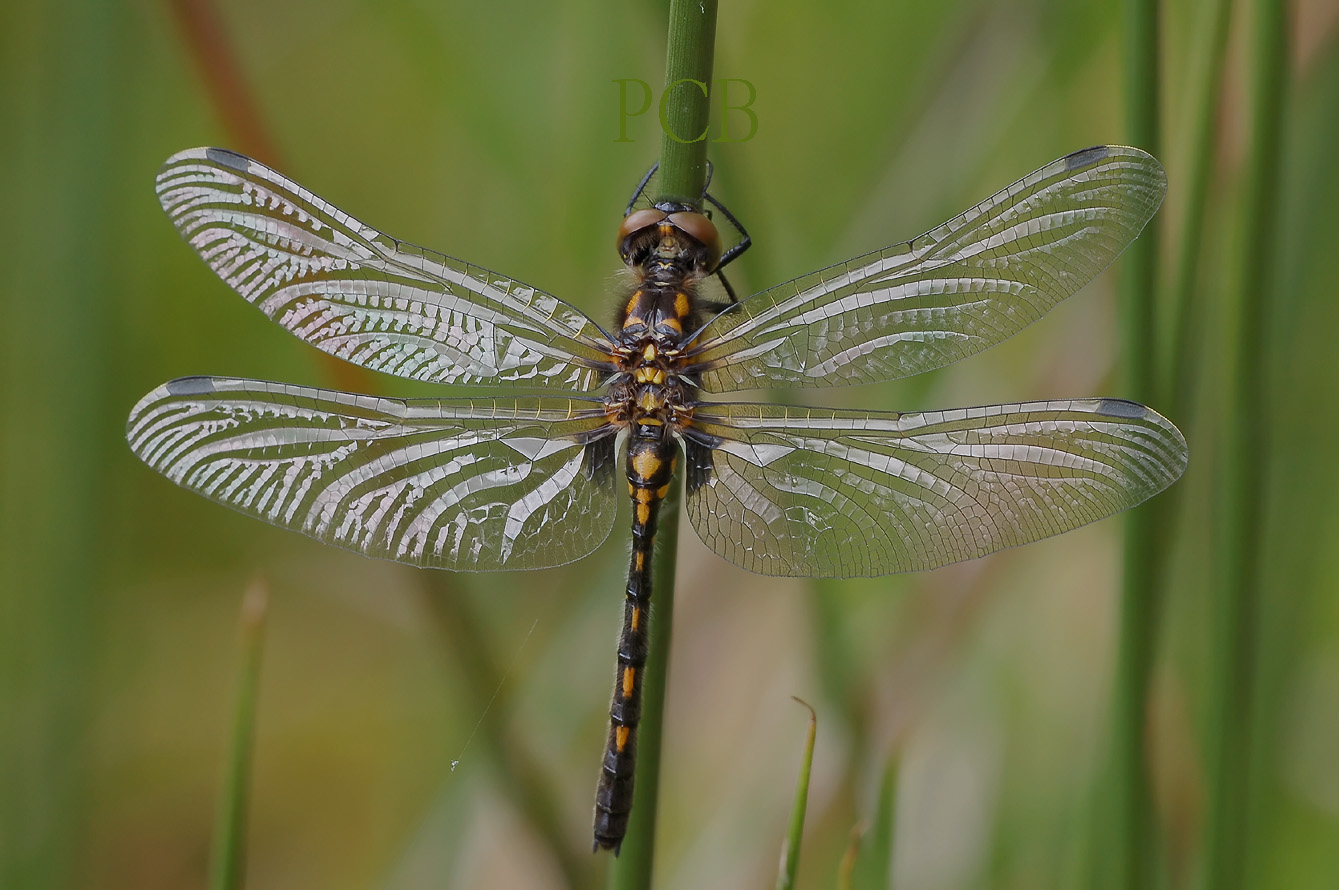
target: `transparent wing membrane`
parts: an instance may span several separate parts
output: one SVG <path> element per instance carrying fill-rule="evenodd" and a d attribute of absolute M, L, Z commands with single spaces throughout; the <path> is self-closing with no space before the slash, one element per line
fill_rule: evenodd
<path fill-rule="evenodd" d="M 509 384 L 586 392 L 598 387 L 610 371 L 607 337 L 588 317 L 559 299 L 478 267 L 395 240 L 356 220 L 271 169 L 233 152 L 201 147 L 173 155 L 158 174 L 156 191 L 174 225 L 221 278 L 278 324 L 326 352 L 374 370 L 434 383 Z"/>
<path fill-rule="evenodd" d="M 866 383 L 908 376 L 944 366 L 1007 339 L 1097 276 L 1138 234 L 1160 205 L 1167 185 L 1163 169 L 1152 156 L 1131 147 L 1100 146 L 1069 155 L 1039 169 L 984 202 L 917 239 L 836 265 L 757 294 L 719 315 L 698 336 L 693 368 L 707 392 L 722 392 L 766 386 L 825 386 Z"/>
<path fill-rule="evenodd" d="M 142 460 L 180 485 L 266 521 L 351 550 L 414 565 L 459 570 L 532 569 L 564 564 L 589 554 L 608 536 L 616 513 L 613 432 L 599 402 L 562 399 L 387 399 L 248 380 L 197 377 L 175 380 L 149 393 L 132 411 L 126 433 L 132 449 Z"/>
<path fill-rule="evenodd" d="M 1187 447 L 1176 426 L 1148 408 L 1119 399 L 1027 403 L 924 413 L 871 413 L 750 404 L 702 404 L 685 434 L 689 518 L 706 544 L 721 556 L 743 568 L 763 574 L 808 577 L 858 577 L 930 569 L 1058 534 L 1137 505 L 1177 480 L 1187 464 Z"/>
<path fill-rule="evenodd" d="M 616 437 L 643 398 L 614 372 L 645 343 L 615 343 L 583 313 L 552 296 L 465 263 L 391 239 L 262 165 L 220 149 L 192 149 L 170 158 L 158 176 L 158 196 L 174 224 L 220 277 L 279 324 L 321 349 L 369 368 L 429 382 L 536 387 L 562 396 L 400 401 L 237 379 L 186 377 L 154 390 L 135 407 L 127 430 L 132 449 L 151 466 L 187 488 L 278 525 L 357 551 L 415 565 L 468 570 L 541 568 L 580 559 L 607 537 L 621 490 L 613 464 Z M 1186 467 L 1187 447 L 1176 427 L 1151 410 L 1129 402 L 1099 399 L 897 414 L 713 403 L 679 407 L 657 418 L 685 440 L 689 516 L 710 548 L 745 569 L 776 575 L 844 577 L 929 569 L 1063 532 L 1135 505 L 1171 484 Z M 686 346 L 687 361 L 666 369 L 713 392 L 765 386 L 819 386 L 873 382 L 938 368 L 1006 339 L 1090 281 L 1136 237 L 1163 200 L 1166 176 L 1156 160 L 1137 149 L 1101 145 L 1057 160 L 921 237 L 764 291 L 720 313 Z M 645 396 L 652 406 L 676 390 L 666 387 Z M 605 398 L 567 398 L 599 389 Z"/>

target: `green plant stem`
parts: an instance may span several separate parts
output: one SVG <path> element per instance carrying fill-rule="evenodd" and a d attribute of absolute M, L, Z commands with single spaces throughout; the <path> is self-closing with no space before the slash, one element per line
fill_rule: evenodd
<path fill-rule="evenodd" d="M 1217 122 L 1218 98 L 1221 92 L 1232 3 L 1228 0 L 1204 0 L 1203 20 L 1197 20 L 1195 34 L 1204 35 L 1204 43 L 1193 57 L 1199 64 L 1190 71 L 1191 93 L 1186 115 L 1191 128 L 1179 183 L 1186 196 L 1182 228 L 1179 237 L 1174 285 L 1170 296 L 1172 303 L 1165 376 L 1160 382 L 1160 400 L 1184 428 L 1192 426 L 1196 405 L 1194 381 L 1202 339 L 1201 309 L 1202 301 L 1197 293 L 1198 261 L 1202 244 L 1209 184 L 1214 166 L 1214 138 Z"/>
<path fill-rule="evenodd" d="M 1157 502 L 1131 512 L 1126 520 L 1122 601 L 1114 699 L 1111 803 L 1114 808 L 1114 886 L 1126 890 L 1140 890 L 1155 885 L 1149 786 L 1145 747 L 1148 691 L 1156 644 L 1159 612 L 1158 587 L 1161 559 L 1157 548 L 1162 524 Z M 1123 256 L 1121 298 L 1126 388 L 1122 395 L 1146 401 L 1154 395 L 1156 344 L 1154 320 L 1158 228 L 1156 217 Z M 1158 5 L 1156 0 L 1126 0 L 1124 25 L 1127 121 L 1132 144 L 1157 155 L 1160 143 L 1158 84 Z"/>
<path fill-rule="evenodd" d="M 265 583 L 258 579 L 251 584 L 244 595 L 241 614 L 241 658 L 238 674 L 238 690 L 231 735 L 229 759 L 222 793 L 220 798 L 211 857 L 209 887 L 213 890 L 239 890 L 245 883 L 245 839 L 255 721 L 265 618 L 268 606 L 268 593 Z"/>
<path fill-rule="evenodd" d="M 1287 65 L 1287 5 L 1277 0 L 1255 0 L 1253 11 L 1249 114 L 1253 142 L 1245 170 L 1243 213 L 1244 227 L 1230 342 L 1225 354 L 1231 364 L 1223 492 L 1219 546 L 1221 595 L 1216 608 L 1212 710 L 1208 737 L 1210 742 L 1205 886 L 1217 890 L 1235 890 L 1245 885 L 1246 853 L 1249 837 L 1250 759 L 1257 620 L 1261 590 L 1261 541 L 1266 503 L 1265 468 L 1269 466 L 1267 402 L 1270 331 L 1266 299 L 1270 293 L 1277 246 L 1278 199 Z"/>
<path fill-rule="evenodd" d="M 809 711 L 810 718 L 806 740 L 788 831 L 783 846 L 776 890 L 793 890 L 796 884 L 800 846 L 802 842 L 816 733 L 816 714 L 811 706 L 799 699 L 794 698 Z"/>
<path fill-rule="evenodd" d="M 657 200 L 698 203 L 706 180 L 707 129 L 710 113 L 709 93 L 712 78 L 716 16 L 716 0 L 674 0 L 670 3 L 665 92 L 661 124 L 663 128 Z"/>
<path fill-rule="evenodd" d="M 646 670 L 641 723 L 639 727 L 634 808 L 620 856 L 611 861 L 608 887 L 624 890 L 651 887 L 663 718 L 672 625 L 674 585 L 682 482 L 676 480 L 661 507 L 652 572 L 653 611 L 651 618 L 649 659 Z M 716 6 L 715 0 L 672 0 L 670 7 L 665 89 L 679 82 L 665 102 L 657 200 L 698 202 L 706 180 L 706 140 L 684 143 L 669 134 L 674 133 L 691 137 L 705 131 L 709 115 L 709 97 L 714 49 Z M 705 91 L 679 81 L 690 80 L 706 85 Z"/>
<path fill-rule="evenodd" d="M 847 886 L 853 890 L 881 890 L 890 886 L 893 879 L 893 865 L 897 794 L 901 753 L 895 746 L 885 760 L 874 818 L 861 839 L 859 851 L 851 869 Z"/>
<path fill-rule="evenodd" d="M 110 448 L 119 388 L 117 333 L 123 316 L 107 296 L 121 262 L 118 237 L 129 214 L 115 185 L 125 180 L 124 149 L 133 137 L 122 111 L 127 93 L 116 64 L 131 53 L 138 33 L 114 4 L 83 4 L 60 0 L 35 7 L 6 6 L 3 14 L 5 88 L 0 89 L 0 121 L 5 129 L 0 166 L 15 173 L 3 186 L 7 212 L 0 231 L 10 257 L 0 295 L 6 321 L 0 335 L 0 377 L 7 381 L 0 399 L 0 596 L 0 887 L 42 890 L 75 886 L 89 880 L 90 851 L 96 849 L 105 765 L 98 758 L 103 740 L 93 730 L 113 688 L 97 671 L 113 637 L 107 630 L 119 601 L 108 586 L 117 535 L 110 519 L 121 455 Z"/>

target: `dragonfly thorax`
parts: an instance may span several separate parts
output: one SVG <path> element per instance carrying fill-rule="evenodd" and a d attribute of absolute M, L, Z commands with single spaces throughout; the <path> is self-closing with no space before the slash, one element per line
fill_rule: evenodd
<path fill-rule="evenodd" d="M 685 275 L 680 268 L 653 271 L 662 277 L 657 278 L 646 275 L 621 308 L 617 322 L 620 343 L 635 350 L 640 357 L 643 343 L 653 342 L 665 352 L 682 343 L 686 334 L 690 334 L 700 326 L 694 289 L 697 275 Z"/>
<path fill-rule="evenodd" d="M 637 438 L 664 439 L 690 421 L 694 402 L 692 388 L 672 372 L 658 371 L 644 376 L 654 379 L 644 379 L 643 375 L 635 374 L 614 384 L 604 398 L 605 412 L 614 424 L 628 428 Z"/>

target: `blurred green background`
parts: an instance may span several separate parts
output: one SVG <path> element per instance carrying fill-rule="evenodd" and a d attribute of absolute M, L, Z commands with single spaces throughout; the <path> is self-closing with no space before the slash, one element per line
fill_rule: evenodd
<path fill-rule="evenodd" d="M 249 836 L 250 888 L 554 887 L 595 885 L 606 860 L 587 854 L 592 797 L 605 728 L 627 542 L 621 525 L 595 557 L 554 571 L 473 576 L 424 573 L 321 546 L 187 494 L 141 465 L 123 443 L 124 417 L 140 395 L 168 378 L 201 372 L 346 387 L 350 378 L 229 292 L 176 235 L 154 200 L 153 174 L 170 153 L 204 143 L 250 151 L 206 87 L 209 62 L 187 38 L 179 3 L 15 2 L 0 6 L 0 240 L 4 246 L 0 335 L 0 887 L 202 888 L 236 685 L 240 596 L 257 575 L 271 587 Z M 885 763 L 900 762 L 893 885 L 901 889 L 1092 887 L 1113 852 L 1103 777 L 1108 761 L 1122 524 L 1112 520 L 1036 545 L 921 576 L 822 585 L 747 576 L 683 533 L 665 751 L 656 885 L 674 889 L 771 885 L 808 719 L 791 694 L 814 703 L 820 720 L 801 886 L 832 887 L 853 826 L 871 818 Z M 236 2 L 217 9 L 219 25 L 281 170 L 371 225 L 549 290 L 605 322 L 617 263 L 612 244 L 624 200 L 660 146 L 654 120 L 637 118 L 620 144 L 617 77 L 660 83 L 664 65 L 663 3 Z M 888 4 L 730 3 L 721 8 L 715 72 L 754 84 L 759 128 L 751 141 L 713 146 L 716 192 L 749 227 L 756 245 L 730 272 L 741 294 L 922 232 L 1060 154 L 1125 135 L 1119 5 L 1058 0 L 955 0 Z M 1268 484 L 1251 725 L 1248 885 L 1283 889 L 1339 887 L 1339 357 L 1339 263 L 1339 2 L 1294 3 L 1275 281 L 1268 300 L 1266 403 L 1244 407 L 1270 431 L 1271 452 L 1252 467 Z M 1219 423 L 1225 409 L 1222 298 L 1243 249 L 1239 179 L 1251 134 L 1244 98 L 1250 19 L 1233 18 L 1201 267 L 1192 417 L 1173 416 L 1191 441 L 1153 674 L 1148 742 L 1162 883 L 1192 887 L 1203 865 L 1211 628 L 1219 605 L 1212 566 Z M 1011 342 L 959 366 L 896 385 L 830 393 L 823 403 L 897 409 L 1122 394 L 1114 292 L 1121 265 Z M 1198 3 L 1164 7 L 1165 247 L 1171 247 L 1183 212 L 1190 71 L 1199 45 Z M 377 394 L 422 392 L 370 372 L 352 379 Z"/>

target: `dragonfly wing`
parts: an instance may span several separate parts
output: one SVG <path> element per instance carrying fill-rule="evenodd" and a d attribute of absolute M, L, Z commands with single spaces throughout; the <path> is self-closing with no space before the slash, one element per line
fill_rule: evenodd
<path fill-rule="evenodd" d="M 157 175 L 157 193 L 174 225 L 220 278 L 277 323 L 318 348 L 366 368 L 435 383 L 501 383 L 589 391 L 598 386 L 609 371 L 608 338 L 587 316 L 557 298 L 472 265 L 396 240 L 356 220 L 262 164 L 224 149 L 196 148 L 172 156 Z"/>
<path fill-rule="evenodd" d="M 143 461 L 184 487 L 269 522 L 353 551 L 414 565 L 457 570 L 533 569 L 567 563 L 591 553 L 608 535 L 616 513 L 613 478 L 615 432 L 597 401 L 558 399 L 388 399 L 249 380 L 197 377 L 175 380 L 149 393 L 132 411 L 126 432 L 131 448 Z"/>
<path fill-rule="evenodd" d="M 1054 161 L 922 237 L 820 271 L 760 293 L 724 311 L 702 330 L 693 360 L 703 388 L 714 393 L 767 386 L 825 386 L 875 382 L 912 375 L 949 364 L 1007 339 L 1093 279 L 1136 237 L 1161 204 L 1166 188 L 1165 173 L 1156 159 L 1138 149 L 1100 145 Z"/>
<path fill-rule="evenodd" d="M 1174 425 L 1144 405 L 1111 399 L 1027 403 L 923 413 L 871 413 L 752 404 L 701 404 L 686 430 L 687 511 L 702 540 L 722 557 L 750 571 L 780 576 L 857 577 L 930 569 L 1058 534 L 1129 508 L 1167 487 L 1184 472 L 1188 455 L 1185 441 Z"/>

